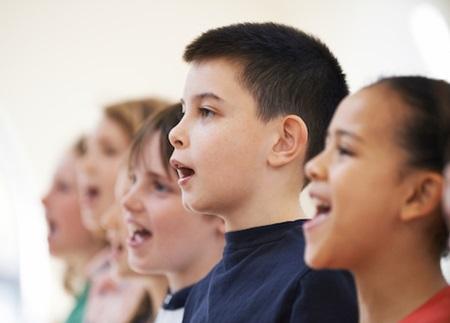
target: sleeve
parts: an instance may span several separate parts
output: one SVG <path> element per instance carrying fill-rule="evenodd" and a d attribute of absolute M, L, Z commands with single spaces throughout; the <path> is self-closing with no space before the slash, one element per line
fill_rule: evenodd
<path fill-rule="evenodd" d="M 311 270 L 299 279 L 291 314 L 290 322 L 294 323 L 358 323 L 358 309 L 356 292 L 352 276 L 348 272 L 327 270 L 315 271 Z"/>

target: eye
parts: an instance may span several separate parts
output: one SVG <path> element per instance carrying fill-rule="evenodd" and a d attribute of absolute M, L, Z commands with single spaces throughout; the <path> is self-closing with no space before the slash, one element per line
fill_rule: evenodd
<path fill-rule="evenodd" d="M 156 191 L 162 193 L 166 193 L 171 191 L 170 187 L 169 186 L 165 184 L 160 181 L 156 180 L 153 181 L 153 186 L 155 190 Z"/>
<path fill-rule="evenodd" d="M 57 191 L 64 193 L 66 193 L 70 191 L 70 185 L 68 183 L 60 181 L 56 183 L 56 187 Z"/>
<path fill-rule="evenodd" d="M 135 174 L 133 173 L 129 173 L 128 175 L 129 181 L 130 179 L 131 184 L 135 184 L 137 180 L 137 178 Z"/>
<path fill-rule="evenodd" d="M 118 154 L 118 150 L 111 146 L 104 146 L 102 150 L 105 155 L 111 157 L 116 156 Z"/>
<path fill-rule="evenodd" d="M 354 156 L 354 152 L 349 149 L 341 145 L 337 145 L 336 149 L 339 156 Z"/>
<path fill-rule="evenodd" d="M 207 106 L 203 106 L 199 108 L 200 115 L 204 118 L 206 118 L 211 117 L 215 115 L 215 112 L 210 108 Z"/>

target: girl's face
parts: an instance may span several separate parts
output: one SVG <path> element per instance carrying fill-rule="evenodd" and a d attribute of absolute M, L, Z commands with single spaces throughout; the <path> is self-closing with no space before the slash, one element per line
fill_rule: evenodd
<path fill-rule="evenodd" d="M 217 233 L 219 221 L 188 212 L 183 206 L 175 172 L 171 168 L 168 175 L 162 163 L 160 152 L 160 133 L 156 132 L 148 141 L 143 151 L 143 155 L 137 163 L 131 174 L 133 185 L 124 197 L 122 202 L 126 210 L 126 221 L 128 229 L 128 241 L 129 261 L 132 268 L 140 273 L 170 273 L 179 274 L 189 272 L 189 268 L 207 253 L 209 246 L 208 241 L 212 241 Z"/>
<path fill-rule="evenodd" d="M 67 258 L 76 257 L 88 250 L 95 242 L 93 236 L 84 226 L 81 219 L 77 181 L 76 180 L 76 163 L 74 155 L 68 154 L 59 165 L 54 176 L 50 189 L 42 199 L 45 210 L 46 218 L 48 226 L 48 240 L 50 252 L 53 256 Z"/>
<path fill-rule="evenodd" d="M 396 143 L 396 135 L 393 129 L 398 129 L 403 121 L 405 111 L 399 98 L 389 90 L 381 86 L 375 86 L 361 91 L 345 99 L 339 106 L 329 127 L 325 150 L 306 165 L 306 174 L 312 181 L 310 194 L 316 205 L 316 216 L 309 222 L 304 225 L 304 231 L 307 242 L 305 259 L 309 265 L 315 268 L 337 268 L 352 269 L 364 263 L 366 259 L 373 257 L 388 250 L 396 236 L 400 220 L 398 216 L 408 190 L 408 176 L 400 174 L 407 173 L 406 154 Z"/>
<path fill-rule="evenodd" d="M 111 263 L 117 275 L 123 277 L 136 275 L 135 271 L 132 271 L 128 263 L 128 254 L 126 246 L 127 234 L 127 229 L 124 220 L 123 208 L 121 206 L 119 202 L 131 185 L 128 177 L 126 168 L 122 166 L 118 175 L 115 187 L 115 200 L 108 210 L 103 214 L 101 219 L 103 228 L 106 230 L 106 235 L 107 239 L 110 244 L 111 256 Z"/>
<path fill-rule="evenodd" d="M 91 230 L 95 232 L 101 232 L 100 219 L 103 213 L 107 211 L 114 201 L 114 187 L 118 171 L 122 161 L 126 153 L 130 139 L 118 124 L 109 118 L 105 117 L 87 140 L 87 151 L 80 163 L 79 181 L 80 187 L 82 213 L 84 224 Z"/>

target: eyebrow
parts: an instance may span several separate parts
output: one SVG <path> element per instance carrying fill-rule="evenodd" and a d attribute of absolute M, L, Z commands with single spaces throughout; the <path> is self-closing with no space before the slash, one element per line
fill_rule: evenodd
<path fill-rule="evenodd" d="M 352 132 L 345 130 L 341 129 L 337 129 L 335 132 L 336 137 L 349 137 L 356 140 L 360 142 L 364 142 L 363 138 L 357 135 Z M 329 133 L 326 135 L 329 136 Z"/>
<path fill-rule="evenodd" d="M 154 171 L 148 170 L 150 171 L 146 171 L 146 176 L 148 177 L 152 177 L 157 179 L 170 180 L 167 175 L 165 175 L 158 173 Z"/>
<path fill-rule="evenodd" d="M 215 100 L 224 102 L 225 100 L 214 93 L 210 92 L 206 92 L 198 94 L 197 94 L 193 96 L 193 100 L 213 99 Z M 180 99 L 181 104 L 184 105 L 185 105 L 185 101 L 182 99 Z"/>

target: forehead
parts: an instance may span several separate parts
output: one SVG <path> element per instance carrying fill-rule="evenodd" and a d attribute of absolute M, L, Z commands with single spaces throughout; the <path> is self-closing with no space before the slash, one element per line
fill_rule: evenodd
<path fill-rule="evenodd" d="M 236 106 L 255 104 L 253 97 L 249 91 L 243 85 L 241 80 L 242 68 L 240 64 L 227 59 L 217 58 L 193 63 L 188 73 L 184 89 L 183 100 L 187 103 L 199 98 L 200 95 L 207 93 L 212 93 L 225 101 L 225 103 Z"/>
<path fill-rule="evenodd" d="M 108 117 L 103 117 L 100 121 L 98 125 L 93 132 L 91 136 L 88 137 L 88 143 L 92 139 L 108 139 L 117 140 L 121 142 L 128 142 L 128 137 L 125 132 L 119 124 L 115 121 Z"/>
<path fill-rule="evenodd" d="M 167 173 L 163 164 L 160 147 L 161 137 L 160 131 L 157 131 L 146 139 L 140 152 L 136 159 L 135 169 L 141 172 L 149 172 L 158 174 L 161 176 L 167 177 Z"/>
<path fill-rule="evenodd" d="M 375 87 L 366 88 L 344 99 L 340 104 L 330 125 L 330 132 L 336 129 L 344 129 L 358 134 L 371 140 L 392 140 L 396 134 L 396 130 L 401 127 L 405 120 L 405 109 L 401 100 L 395 93 L 384 86 L 373 86 Z"/>
<path fill-rule="evenodd" d="M 60 160 L 56 170 L 56 175 L 59 176 L 74 176 L 76 171 L 76 158 L 70 153 L 66 154 L 68 155 L 62 156 L 64 157 Z"/>

